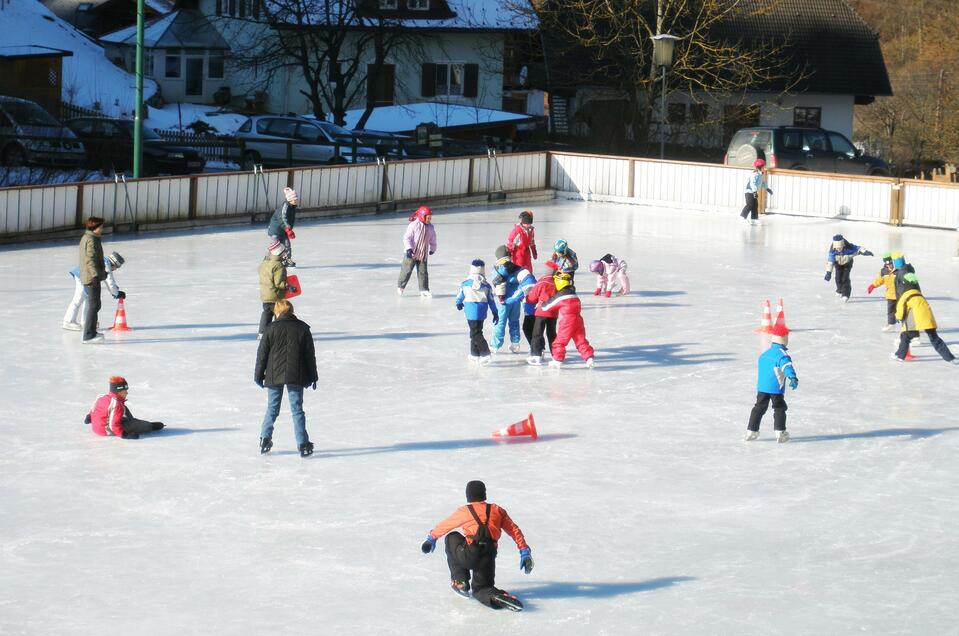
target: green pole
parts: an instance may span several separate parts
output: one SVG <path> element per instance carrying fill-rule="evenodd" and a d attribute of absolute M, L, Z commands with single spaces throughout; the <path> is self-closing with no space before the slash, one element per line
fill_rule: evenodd
<path fill-rule="evenodd" d="M 139 178 L 141 173 L 142 155 L 142 130 L 143 108 L 143 56 L 144 34 L 144 0 L 137 0 L 137 18 L 135 64 L 135 102 L 134 137 L 133 178 Z"/>

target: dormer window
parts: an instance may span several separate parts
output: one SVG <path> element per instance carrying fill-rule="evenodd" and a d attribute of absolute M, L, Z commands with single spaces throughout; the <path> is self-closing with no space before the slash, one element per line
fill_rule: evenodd
<path fill-rule="evenodd" d="M 407 7 L 411 10 L 429 10 L 429 0 L 407 0 Z"/>
<path fill-rule="evenodd" d="M 384 10 L 393 10 L 397 9 L 397 0 L 379 0 L 379 9 Z"/>

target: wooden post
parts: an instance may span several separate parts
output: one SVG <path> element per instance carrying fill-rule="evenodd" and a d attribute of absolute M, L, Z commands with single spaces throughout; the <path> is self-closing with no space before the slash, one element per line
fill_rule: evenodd
<path fill-rule="evenodd" d="M 635 160 L 631 159 L 628 162 L 628 179 L 627 190 L 629 198 L 635 198 L 635 187 L 634 183 L 635 179 Z"/>
<path fill-rule="evenodd" d="M 545 154 L 544 189 L 548 189 L 551 188 L 551 175 L 552 153 L 547 150 Z"/>
<path fill-rule="evenodd" d="M 82 182 L 77 185 L 77 196 L 75 212 L 75 223 L 77 228 L 82 228 L 84 219 L 83 217 L 84 213 L 84 185 Z"/>
<path fill-rule="evenodd" d="M 197 209 L 198 184 L 197 179 L 198 179 L 195 175 L 190 177 L 189 197 L 188 208 L 188 219 L 192 220 L 196 218 Z"/>
<path fill-rule="evenodd" d="M 898 226 L 902 226 L 904 200 L 903 189 L 900 181 L 892 185 L 891 191 L 889 223 Z"/>
<path fill-rule="evenodd" d="M 468 174 L 467 193 L 468 195 L 473 194 L 473 177 L 474 161 L 474 157 L 470 156 L 469 159 Z"/>

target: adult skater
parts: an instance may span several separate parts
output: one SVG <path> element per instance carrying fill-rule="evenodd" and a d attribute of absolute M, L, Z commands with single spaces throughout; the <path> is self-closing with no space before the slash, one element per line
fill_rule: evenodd
<path fill-rule="evenodd" d="M 410 222 L 404 234 L 403 240 L 405 255 L 401 265 L 397 286 L 397 294 L 401 296 L 410 278 L 414 267 L 416 268 L 421 297 L 430 297 L 428 269 L 427 263 L 428 257 L 434 254 L 437 248 L 436 230 L 432 223 L 432 210 L 426 206 L 420 206 L 409 218 Z"/>
<path fill-rule="evenodd" d="M 288 253 L 286 246 L 276 238 L 268 247 L 268 253 L 258 267 L 259 286 L 262 308 L 258 331 L 258 339 L 261 338 L 266 328 L 273 321 L 275 304 L 279 300 L 284 298 L 288 290 L 293 293 L 297 291 L 295 287 L 289 286 L 287 282 L 287 272 L 283 262 Z"/>
<path fill-rule="evenodd" d="M 557 292 L 541 306 L 545 312 L 555 311 L 557 315 L 557 333 L 551 347 L 552 360 L 548 363 L 550 367 L 561 368 L 565 359 L 567 345 L 571 339 L 588 368 L 594 368 L 594 351 L 586 337 L 585 325 L 581 315 L 581 302 L 572 283 L 570 273 L 560 272 L 553 277 Z"/>
<path fill-rule="evenodd" d="M 832 242 L 827 253 L 827 262 L 824 280 L 829 282 L 835 269 L 836 296 L 840 296 L 843 302 L 848 302 L 851 292 L 851 283 L 850 276 L 854 257 L 858 255 L 872 256 L 873 253 L 847 241 L 841 233 L 833 236 Z"/>
<path fill-rule="evenodd" d="M 925 332 L 929 339 L 930 343 L 945 361 L 955 364 L 959 363 L 946 344 L 937 333 L 937 324 L 930 306 L 919 288 L 918 279 L 914 273 L 909 273 L 904 276 L 904 291 L 897 301 L 896 310 L 896 318 L 903 323 L 899 347 L 893 355 L 900 362 L 905 360 L 912 339 L 918 337 L 920 331 Z"/>
<path fill-rule="evenodd" d="M 62 324 L 63 329 L 75 331 L 82 331 L 82 325 L 77 321 L 83 313 L 82 308 L 86 299 L 85 288 L 80 279 L 80 267 L 78 266 L 69 272 L 75 283 L 75 288 L 73 297 L 65 312 Z M 108 289 L 114 299 L 125 299 L 126 294 L 119 289 L 113 272 L 122 266 L 125 260 L 118 252 L 114 251 L 104 259 L 104 266 L 106 274 L 106 281 Z"/>
<path fill-rule="evenodd" d="M 461 283 L 460 291 L 455 300 L 457 310 L 465 310 L 470 336 L 470 348 L 469 361 L 484 364 L 489 364 L 491 360 L 490 349 L 483 332 L 487 311 L 491 312 L 494 327 L 498 320 L 497 311 L 490 284 L 485 277 L 485 263 L 480 259 L 473 259 L 469 271 L 469 277 Z"/>
<path fill-rule="evenodd" d="M 141 434 L 161 430 L 165 425 L 161 422 L 151 422 L 135 418 L 126 405 L 126 401 L 129 391 L 128 382 L 121 376 L 111 376 L 109 380 L 109 389 L 107 393 L 98 397 L 85 419 L 85 423 L 90 424 L 93 433 L 102 436 L 114 436 L 126 439 L 138 439 Z"/>
<path fill-rule="evenodd" d="M 470 481 L 466 486 L 467 505 L 461 507 L 431 530 L 420 548 L 424 554 L 432 553 L 439 538 L 446 535 L 445 546 L 453 591 L 465 597 L 471 596 L 486 606 L 496 609 L 506 608 L 516 611 L 523 609 L 522 603 L 515 597 L 494 586 L 495 570 L 498 542 L 504 529 L 511 536 L 519 549 L 520 569 L 529 575 L 534 567 L 530 549 L 520 529 L 512 520 L 505 510 L 498 505 L 486 502 L 486 487 L 482 481 Z M 463 534 L 452 530 L 463 529 Z"/>
<path fill-rule="evenodd" d="M 84 295 L 86 299 L 83 327 L 83 344 L 94 344 L 103 342 L 104 338 L 103 334 L 97 331 L 97 325 L 98 313 L 101 308 L 101 283 L 107 277 L 101 240 L 104 224 L 104 219 L 92 215 L 84 221 L 85 230 L 79 244 L 79 279 L 84 288 Z"/>
<path fill-rule="evenodd" d="M 284 267 L 296 267 L 296 263 L 292 259 L 292 251 L 291 240 L 296 238 L 294 228 L 299 200 L 298 194 L 293 188 L 285 187 L 283 192 L 285 200 L 275 211 L 270 220 L 266 233 L 271 237 L 271 241 L 280 241 L 286 248 L 286 255 L 283 260 Z"/>
<path fill-rule="evenodd" d="M 506 246 L 498 246 L 495 253 L 496 257 L 495 274 L 491 282 L 494 288 L 502 291 L 502 295 L 497 305 L 498 321 L 494 326 L 491 345 L 493 350 L 498 351 L 503 345 L 505 338 L 505 332 L 508 325 L 510 339 L 509 352 L 514 353 L 520 352 L 520 323 L 521 305 L 525 295 L 536 283 L 535 277 L 526 269 L 518 266 L 510 260 L 509 251 Z"/>
<path fill-rule="evenodd" d="M 789 329 L 782 325 L 776 325 L 771 333 L 772 341 L 769 348 L 758 358 L 757 400 L 751 411 L 744 441 L 752 441 L 758 438 L 760 423 L 771 401 L 774 413 L 774 429 L 777 433 L 777 442 L 782 443 L 789 441 L 789 435 L 786 429 L 786 417 L 787 405 L 784 398 L 786 381 L 794 391 L 798 385 L 798 378 L 787 350 Z"/>
<path fill-rule="evenodd" d="M 530 210 L 525 210 L 519 214 L 519 221 L 508 235 L 506 243 L 510 252 L 511 262 L 532 272 L 532 261 L 537 259 L 537 252 L 534 234 L 533 215 Z"/>
<path fill-rule="evenodd" d="M 314 445 L 310 442 L 306 427 L 306 420 L 303 408 L 303 392 L 306 387 L 312 385 L 315 391 L 318 378 L 313 340 L 309 325 L 299 320 L 293 313 L 293 305 L 287 299 L 276 300 L 274 308 L 276 319 L 266 329 L 258 347 L 254 376 L 254 380 L 257 385 L 268 389 L 268 400 L 266 412 L 261 426 L 260 447 L 261 454 L 269 452 L 273 445 L 272 438 L 275 421 L 279 413 L 284 385 L 289 397 L 295 437 L 301 457 L 308 457 L 313 453 Z"/>
<path fill-rule="evenodd" d="M 745 195 L 745 205 L 741 212 L 741 217 L 746 221 L 753 225 L 759 225 L 758 214 L 758 193 L 760 189 L 765 189 L 769 195 L 774 194 L 764 179 L 764 171 L 765 161 L 761 158 L 757 158 L 753 164 L 753 171 L 748 178 L 744 193 Z"/>

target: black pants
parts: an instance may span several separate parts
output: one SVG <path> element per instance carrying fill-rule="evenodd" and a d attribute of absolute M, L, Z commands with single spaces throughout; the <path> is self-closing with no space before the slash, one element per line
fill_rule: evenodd
<path fill-rule="evenodd" d="M 945 342 L 938 335 L 936 329 L 923 330 L 927 335 L 932 345 L 936 351 L 945 360 L 951 362 L 955 357 L 949 349 Z M 919 337 L 919 330 L 901 332 L 899 347 L 896 352 L 896 356 L 901 359 L 904 359 L 909 348 L 912 339 Z"/>
<path fill-rule="evenodd" d="M 895 300 L 887 299 L 887 325 L 895 325 L 897 322 L 896 315 L 896 311 L 897 301 Z"/>
<path fill-rule="evenodd" d="M 778 431 L 782 431 L 786 429 L 786 417 L 787 405 L 782 394 L 772 394 L 760 392 L 757 395 L 757 401 L 750 414 L 748 426 L 748 430 L 753 431 L 759 430 L 761 420 L 768 408 L 770 402 L 772 402 L 774 413 L 774 430 Z"/>
<path fill-rule="evenodd" d="M 491 598 L 497 591 L 494 587 L 496 548 L 481 550 L 474 546 L 468 545 L 464 537 L 459 532 L 452 532 L 446 536 L 445 541 L 447 560 L 452 580 L 469 582 L 474 598 L 485 605 L 492 607 Z M 472 581 L 469 577 L 472 570 Z"/>
<path fill-rule="evenodd" d="M 843 297 L 849 298 L 851 294 L 851 280 L 850 276 L 853 262 L 851 261 L 844 265 L 835 264 L 834 271 L 834 277 L 837 293 Z"/>
<path fill-rule="evenodd" d="M 274 311 L 275 303 L 271 302 L 264 302 L 262 305 L 262 311 L 259 323 L 258 335 L 263 335 L 267 326 L 274 320 Z"/>
<path fill-rule="evenodd" d="M 524 314 L 522 326 L 522 331 L 527 341 L 527 344 L 531 347 L 536 317 L 533 315 Z"/>
<path fill-rule="evenodd" d="M 97 334 L 97 329 L 98 313 L 101 308 L 101 282 L 98 280 L 84 286 L 86 295 L 86 304 L 84 322 L 83 340 L 88 340 L 94 338 Z"/>
<path fill-rule="evenodd" d="M 745 204 L 740 216 L 745 219 L 749 216 L 754 220 L 758 219 L 758 198 L 757 193 L 751 193 L 747 192 L 745 195 Z"/>
<path fill-rule="evenodd" d="M 143 434 L 153 431 L 153 424 L 154 423 L 132 417 L 129 418 L 125 417 L 120 421 L 124 432 L 134 434 Z"/>
<path fill-rule="evenodd" d="M 416 268 L 420 291 L 429 291 L 429 281 L 427 261 L 416 261 L 410 258 L 404 257 L 402 263 L 397 285 L 401 290 L 405 288 L 412 274 L 413 268 Z"/>
<path fill-rule="evenodd" d="M 485 356 L 490 355 L 490 350 L 483 331 L 485 320 L 467 320 L 470 332 L 470 355 L 475 356 Z"/>
<path fill-rule="evenodd" d="M 557 318 L 550 318 L 539 316 L 535 317 L 530 345 L 531 348 L 530 355 L 534 357 L 538 356 L 542 356 L 544 349 L 544 332 L 550 348 L 556 337 L 556 332 Z"/>

